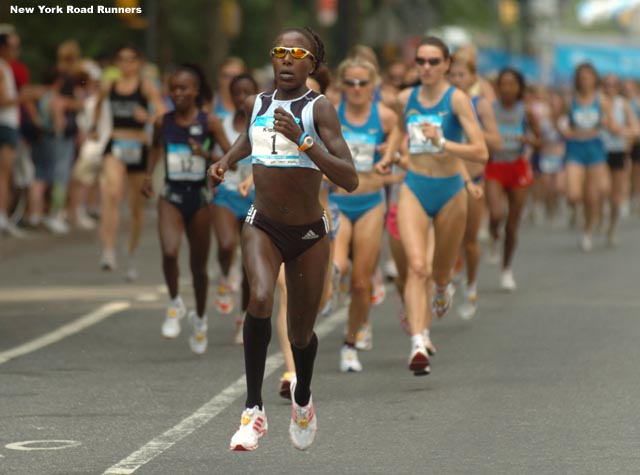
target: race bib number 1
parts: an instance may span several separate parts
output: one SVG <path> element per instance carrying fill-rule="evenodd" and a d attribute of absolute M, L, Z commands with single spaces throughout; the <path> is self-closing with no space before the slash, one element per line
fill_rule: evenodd
<path fill-rule="evenodd" d="M 298 166 L 300 157 L 297 144 L 291 141 L 281 134 L 273 130 L 274 122 L 274 116 L 258 116 L 252 128 L 252 139 L 253 143 L 252 156 L 253 163 L 276 167 L 293 167 Z M 296 117 L 296 123 L 301 122 Z"/>

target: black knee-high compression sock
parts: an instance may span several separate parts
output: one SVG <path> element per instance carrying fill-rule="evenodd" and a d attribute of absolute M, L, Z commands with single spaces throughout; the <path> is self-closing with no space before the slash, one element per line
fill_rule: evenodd
<path fill-rule="evenodd" d="M 295 389 L 295 400 L 298 405 L 303 406 L 307 405 L 311 396 L 310 387 L 318 345 L 318 338 L 314 332 L 308 346 L 304 350 L 291 345 L 296 371 L 296 375 L 297 381 Z"/>
<path fill-rule="evenodd" d="M 262 409 L 263 405 L 261 395 L 261 390 L 264 376 L 267 352 L 268 347 L 271 337 L 271 318 L 257 318 L 247 313 L 244 321 L 243 330 L 243 340 L 247 389 L 246 407 L 250 408 L 257 405 Z"/>

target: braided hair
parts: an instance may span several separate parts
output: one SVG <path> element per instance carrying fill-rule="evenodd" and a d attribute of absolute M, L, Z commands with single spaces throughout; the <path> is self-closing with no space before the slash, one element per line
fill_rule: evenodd
<path fill-rule="evenodd" d="M 300 27 L 285 28 L 281 34 L 292 32 L 298 33 L 305 37 L 309 41 L 312 52 L 315 58 L 315 65 L 314 70 L 311 74 L 313 77 L 319 66 L 325 62 L 325 45 L 319 34 L 309 27 L 299 28 Z"/>

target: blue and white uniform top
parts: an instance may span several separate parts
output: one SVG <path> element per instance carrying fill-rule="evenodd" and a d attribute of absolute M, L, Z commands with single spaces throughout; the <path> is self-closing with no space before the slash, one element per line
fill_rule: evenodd
<path fill-rule="evenodd" d="M 229 169 L 225 172 L 224 182 L 220 185 L 229 190 L 238 192 L 238 185 L 243 181 L 250 176 L 252 172 L 251 167 L 251 157 L 247 157 L 236 163 L 237 168 L 235 170 Z M 233 144 L 241 134 L 234 129 L 234 114 L 225 116 L 222 122 L 223 130 L 230 144 Z"/>
<path fill-rule="evenodd" d="M 380 161 L 381 157 L 377 147 L 385 141 L 385 136 L 379 114 L 378 102 L 372 102 L 370 113 L 366 122 L 362 125 L 357 126 L 349 123 L 345 115 L 345 103 L 344 101 L 339 105 L 338 112 L 343 136 L 351 152 L 355 167 L 357 172 L 362 173 L 366 173 L 371 172 L 374 164 Z"/>
<path fill-rule="evenodd" d="M 604 127 L 601 131 L 600 135 L 607 152 L 624 152 L 627 147 L 627 139 L 623 136 L 614 134 Z M 612 116 L 617 125 L 622 127 L 626 125 L 626 117 L 624 103 L 624 98 L 616 95 L 612 102 Z"/>
<path fill-rule="evenodd" d="M 527 122 L 526 117 L 526 108 L 523 101 L 518 101 L 509 109 L 504 108 L 498 100 L 493 106 L 496 121 L 503 144 L 503 149 L 498 152 L 494 152 L 491 156 L 492 162 L 509 163 L 513 163 L 523 156 L 524 146 L 521 139 L 525 135 Z"/>
<path fill-rule="evenodd" d="M 206 173 L 208 160 L 198 155 L 193 155 L 188 139 L 192 139 L 202 145 L 203 149 L 210 150 L 212 144 L 208 145 L 204 142 L 212 140 L 209 134 L 207 116 L 205 112 L 199 111 L 197 116 L 193 123 L 187 127 L 177 125 L 174 118 L 175 110 L 163 116 L 161 131 L 165 149 L 165 182 L 172 184 L 195 185 L 206 185 Z"/>
<path fill-rule="evenodd" d="M 301 129 L 314 139 L 315 145 L 327 149 L 315 129 L 313 113 L 314 104 L 322 95 L 310 90 L 300 97 L 292 100 L 276 100 L 278 90 L 270 93 L 262 93 L 257 96 L 252 113 L 249 130 L 249 135 L 252 151 L 251 160 L 253 165 L 261 165 L 269 167 L 294 168 L 307 168 L 319 170 L 316 164 L 303 152 L 298 152 L 298 144 L 290 140 L 280 133 L 273 130 L 274 124 L 274 110 L 281 106 L 284 110 L 293 115 L 294 119 Z"/>
<path fill-rule="evenodd" d="M 420 154 L 440 153 L 437 147 L 428 139 L 426 139 L 422 130 L 422 124 L 426 122 L 438 126 L 441 130 L 442 135 L 448 140 L 456 142 L 462 142 L 463 138 L 463 130 L 461 125 L 451 106 L 451 99 L 456 87 L 450 86 L 441 99 L 434 107 L 425 107 L 420 104 L 418 97 L 421 86 L 416 86 L 411 93 L 405 109 L 405 124 L 407 132 L 409 136 L 409 153 L 413 155 Z"/>
<path fill-rule="evenodd" d="M 572 99 L 569 115 L 569 122 L 571 127 L 576 130 L 586 130 L 599 129 L 601 124 L 602 112 L 600 102 L 597 97 L 596 97 L 592 103 L 587 105 L 581 105 L 575 99 Z M 594 138 L 587 138 L 585 139 L 574 139 L 571 141 L 590 141 Z"/>

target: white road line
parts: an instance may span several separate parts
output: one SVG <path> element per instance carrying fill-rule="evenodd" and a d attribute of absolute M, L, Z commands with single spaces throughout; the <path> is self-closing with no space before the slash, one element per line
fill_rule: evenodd
<path fill-rule="evenodd" d="M 13 359 L 38 350 L 44 347 L 48 346 L 98 323 L 114 314 L 129 308 L 131 304 L 125 301 L 115 301 L 102 306 L 92 312 L 81 317 L 51 332 L 12 349 L 0 353 L 0 365 Z"/>
<path fill-rule="evenodd" d="M 178 442 L 203 426 L 233 403 L 239 397 L 245 393 L 245 375 L 242 376 L 198 409 L 191 415 L 161 435 L 150 441 L 138 450 L 105 471 L 102 475 L 130 475 L 149 462 L 166 451 Z M 339 325 L 346 321 L 348 308 L 343 308 L 317 324 L 315 330 L 317 337 L 321 339 L 328 335 Z M 283 355 L 279 352 L 267 358 L 265 369 L 265 378 L 267 378 L 283 364 Z"/>

